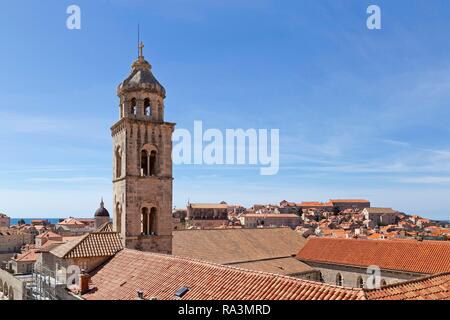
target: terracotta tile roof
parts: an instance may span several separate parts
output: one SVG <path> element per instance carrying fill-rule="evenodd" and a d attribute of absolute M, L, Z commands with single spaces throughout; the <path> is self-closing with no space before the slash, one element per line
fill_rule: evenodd
<path fill-rule="evenodd" d="M 81 297 L 90 300 L 135 300 L 137 290 L 142 290 L 146 299 L 153 298 L 164 300 L 175 299 L 175 292 L 184 286 L 190 289 L 183 299 L 188 300 L 316 300 L 365 300 L 364 292 L 360 289 L 345 288 L 273 274 L 262 272 L 252 271 L 185 258 L 124 249 L 117 254 L 93 273 L 91 279 L 91 291 Z"/>
<path fill-rule="evenodd" d="M 61 238 L 62 240 L 62 236 L 51 231 L 47 231 L 43 233 L 38 235 L 38 236 L 35 237 L 38 238 L 45 238 L 50 239 L 52 238 L 59 239 Z"/>
<path fill-rule="evenodd" d="M 309 272 L 313 271 L 314 269 L 304 263 L 301 262 L 293 257 L 283 257 L 281 258 L 276 258 L 265 260 L 258 260 L 233 264 L 226 264 L 228 265 L 249 270 L 261 271 L 275 274 L 286 275 L 292 275 L 300 273 Z"/>
<path fill-rule="evenodd" d="M 405 240 L 401 241 L 391 240 L 371 240 L 349 239 L 315 238 L 311 238 L 300 251 L 297 256 L 298 259 L 305 262 L 318 262 L 342 265 L 347 265 L 365 267 L 372 265 L 377 265 L 382 269 L 404 271 L 425 274 L 432 274 L 450 271 L 450 242 L 444 241 L 417 241 Z"/>
<path fill-rule="evenodd" d="M 366 297 L 371 300 L 450 300 L 450 273 L 443 273 L 409 281 L 383 287 L 383 288 L 375 290 L 366 290 Z"/>
<path fill-rule="evenodd" d="M 333 206 L 331 202 L 324 203 L 322 202 L 302 202 L 298 204 L 298 206 L 309 207 L 331 207 Z"/>
<path fill-rule="evenodd" d="M 363 209 L 369 213 L 374 214 L 395 214 L 399 213 L 391 208 L 382 208 L 372 207 L 370 208 Z"/>
<path fill-rule="evenodd" d="M 82 222 L 74 218 L 68 218 L 61 222 L 59 222 L 59 225 L 69 225 L 73 226 L 76 225 L 80 226 L 84 226 L 86 225 Z"/>
<path fill-rule="evenodd" d="M 65 242 L 61 241 L 48 240 L 45 244 L 37 248 L 36 247 L 36 252 L 49 252 L 58 246 L 64 243 Z"/>
<path fill-rule="evenodd" d="M 96 231 L 97 232 L 113 232 L 113 226 L 111 222 L 105 222 L 104 224 L 99 227 Z"/>
<path fill-rule="evenodd" d="M 35 251 L 36 250 L 30 250 L 26 252 L 18 255 L 17 256 L 17 257 L 13 259 L 14 261 L 21 262 L 35 262 L 37 259 L 37 255 Z"/>
<path fill-rule="evenodd" d="M 349 236 L 350 234 L 350 232 L 342 229 L 333 229 L 325 228 L 321 230 L 323 234 L 323 235 L 332 237 L 341 238 L 345 238 Z"/>
<path fill-rule="evenodd" d="M 112 256 L 123 248 L 119 234 L 115 232 L 92 232 L 61 245 L 51 251 L 51 253 L 61 258 L 75 258 L 98 257 L 103 257 Z"/>
<path fill-rule="evenodd" d="M 199 203 L 191 203 L 189 206 L 194 209 L 227 209 L 229 205 L 225 204 L 217 204 Z"/>
<path fill-rule="evenodd" d="M 305 245 L 306 241 L 302 236 L 289 228 L 269 228 L 265 229 L 231 229 L 209 230 L 195 230 L 173 231 L 173 255 L 189 257 L 222 264 L 244 262 L 273 258 L 288 257 L 297 254 L 300 249 Z"/>
<path fill-rule="evenodd" d="M 382 239 L 383 237 L 383 235 L 379 233 L 375 233 L 377 232 L 373 233 L 366 238 L 371 239 Z"/>
<path fill-rule="evenodd" d="M 330 202 L 335 203 L 369 203 L 370 201 L 363 199 L 331 199 Z"/>
<path fill-rule="evenodd" d="M 294 214 L 275 214 L 277 213 L 270 214 L 260 213 L 262 214 L 252 213 L 247 213 L 249 214 L 245 214 L 241 215 L 241 217 L 254 218 L 259 218 L 263 219 L 268 218 L 274 218 L 287 219 L 285 218 L 292 219 L 300 219 L 300 217 L 298 215 Z"/>

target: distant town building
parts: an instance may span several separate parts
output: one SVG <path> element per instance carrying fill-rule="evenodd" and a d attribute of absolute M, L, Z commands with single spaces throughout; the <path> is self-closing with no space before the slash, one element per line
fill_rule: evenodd
<path fill-rule="evenodd" d="M 0 230 L 0 265 L 4 264 L 11 259 L 12 256 L 16 253 L 21 253 L 22 246 L 29 244 L 34 244 L 34 235 L 23 231 L 9 228 L 11 229 L 4 229 Z"/>
<path fill-rule="evenodd" d="M 242 214 L 239 218 L 243 227 L 248 228 L 259 228 L 266 227 L 264 228 L 277 227 L 289 227 L 295 229 L 300 223 L 300 217 L 295 214 L 267 214 L 249 213 L 245 213 L 247 214 Z"/>
<path fill-rule="evenodd" d="M 324 202 L 326 203 L 320 202 L 302 202 L 297 206 L 301 209 L 299 210 L 317 209 L 325 211 L 333 211 L 334 209 L 334 207 L 332 203 L 330 202 Z"/>
<path fill-rule="evenodd" d="M 177 209 L 172 212 L 173 223 L 172 221 L 173 229 L 174 230 L 184 230 L 186 227 L 187 210 L 185 209 Z"/>
<path fill-rule="evenodd" d="M 95 231 L 95 227 L 89 226 L 84 223 L 78 219 L 71 217 L 66 219 L 65 219 L 57 224 L 56 226 L 55 224 L 55 232 L 64 237 L 76 236 L 80 236 L 85 234 L 89 232 Z"/>
<path fill-rule="evenodd" d="M 370 205 L 371 207 L 370 201 L 361 199 L 331 199 L 330 201 L 335 209 L 335 210 L 339 211 L 343 211 L 347 209 L 363 210 L 365 208 L 370 208 Z"/>
<path fill-rule="evenodd" d="M 0 228 L 9 228 L 10 226 L 10 216 L 9 218 L 6 214 L 0 213 Z"/>
<path fill-rule="evenodd" d="M 362 212 L 364 215 L 365 220 L 371 220 L 376 225 L 391 225 L 396 223 L 397 222 L 397 218 L 398 212 L 394 210 L 391 208 L 379 208 L 373 207 L 371 208 L 364 208 Z"/>
<path fill-rule="evenodd" d="M 49 241 L 54 241 L 61 242 L 63 241 L 63 237 L 59 234 L 57 234 L 51 231 L 48 231 L 35 237 L 35 243 L 37 247 L 41 247 L 42 246 Z"/>
<path fill-rule="evenodd" d="M 29 274 L 33 271 L 34 265 L 37 259 L 37 255 L 35 251 L 33 249 L 21 254 L 15 254 L 11 260 L 9 262 L 9 269 L 15 274 Z"/>
<path fill-rule="evenodd" d="M 228 205 L 225 203 L 214 204 L 200 203 L 189 203 L 187 207 L 187 227 L 204 228 L 214 228 L 228 225 Z"/>

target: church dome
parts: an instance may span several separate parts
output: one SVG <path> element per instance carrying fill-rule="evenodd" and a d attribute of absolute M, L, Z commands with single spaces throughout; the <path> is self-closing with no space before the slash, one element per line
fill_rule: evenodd
<path fill-rule="evenodd" d="M 94 216 L 97 217 L 110 217 L 110 215 L 108 211 L 104 206 L 104 203 L 102 198 L 100 205 L 100 208 L 97 209 Z"/>
<path fill-rule="evenodd" d="M 119 85 L 118 90 L 119 94 L 126 92 L 142 90 L 146 90 L 159 95 L 165 99 L 166 92 L 164 88 L 158 81 L 154 76 L 151 70 L 152 67 L 150 63 L 143 58 L 142 51 L 143 45 L 141 42 L 140 48 L 139 46 L 140 52 L 138 59 L 132 64 L 132 71 L 130 75 Z"/>

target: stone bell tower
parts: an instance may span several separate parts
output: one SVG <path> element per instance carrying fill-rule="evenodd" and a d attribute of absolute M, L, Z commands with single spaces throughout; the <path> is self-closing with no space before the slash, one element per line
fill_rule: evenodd
<path fill-rule="evenodd" d="M 143 54 L 144 45 L 140 42 L 138 59 L 132 64 L 131 74 L 118 86 L 117 93 L 120 100 L 120 120 L 111 128 L 113 141 L 113 191 L 114 211 L 113 218 L 114 230 L 121 233 L 125 248 L 170 254 L 172 250 L 172 157 L 172 135 L 175 125 L 164 121 L 164 101 L 166 93 L 164 88 L 152 74 L 150 63 L 145 60 Z"/>

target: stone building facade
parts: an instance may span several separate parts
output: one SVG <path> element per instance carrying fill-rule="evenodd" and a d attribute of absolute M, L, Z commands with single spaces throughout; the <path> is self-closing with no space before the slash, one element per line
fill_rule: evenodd
<path fill-rule="evenodd" d="M 271 227 L 289 227 L 293 229 L 299 225 L 301 220 L 299 216 L 295 214 L 259 214 L 247 213 L 249 214 L 244 214 L 240 216 L 240 220 L 242 225 L 246 228 Z"/>
<path fill-rule="evenodd" d="M 187 206 L 187 227 L 192 227 L 204 229 L 215 228 L 228 225 L 228 205 L 225 203 L 214 204 L 198 203 L 189 203 Z"/>
<path fill-rule="evenodd" d="M 10 219 L 6 214 L 0 213 L 0 228 L 9 228 L 10 226 Z"/>
<path fill-rule="evenodd" d="M 124 247 L 151 252 L 171 253 L 172 233 L 172 185 L 173 181 L 172 172 L 172 135 L 175 125 L 164 121 L 164 101 L 166 94 L 165 90 L 152 74 L 151 65 L 145 60 L 142 51 L 143 45 L 141 42 L 139 57 L 132 65 L 131 75 L 119 85 L 117 92 L 120 102 L 120 120 L 111 128 L 113 141 L 113 172 L 114 230 L 122 235 Z"/>
<path fill-rule="evenodd" d="M 372 207 L 370 201 L 362 199 L 331 199 L 329 202 L 331 203 L 336 211 L 342 211 L 348 209 L 359 210 L 363 210 L 364 208 L 368 208 Z"/>
<path fill-rule="evenodd" d="M 367 287 L 368 284 L 384 286 L 419 278 L 425 276 L 447 272 L 450 272 L 450 242 L 442 241 L 385 240 L 344 239 L 332 238 L 310 238 L 297 255 L 298 259 L 316 270 L 320 271 L 321 281 L 330 284 L 360 288 Z M 375 284 L 374 278 L 378 278 Z"/>
<path fill-rule="evenodd" d="M 398 212 L 390 208 L 365 208 L 362 212 L 364 215 L 365 220 L 371 220 L 376 225 L 389 225 L 394 224 L 397 222 L 397 218 Z"/>
<path fill-rule="evenodd" d="M 27 233 L 19 231 L 9 229 L 5 229 L 0 232 L 0 263 L 6 259 L 7 260 L 12 257 L 14 253 L 20 253 L 22 245 L 30 244 L 34 244 L 34 235 Z"/>
<path fill-rule="evenodd" d="M 318 271 L 320 280 L 325 283 L 348 287 L 360 288 L 367 287 L 367 284 L 371 275 L 367 272 L 368 268 L 340 265 L 308 262 L 308 265 Z M 384 270 L 380 270 L 380 285 L 383 286 L 414 279 L 421 277 L 423 274 L 400 271 L 399 272 Z"/>

